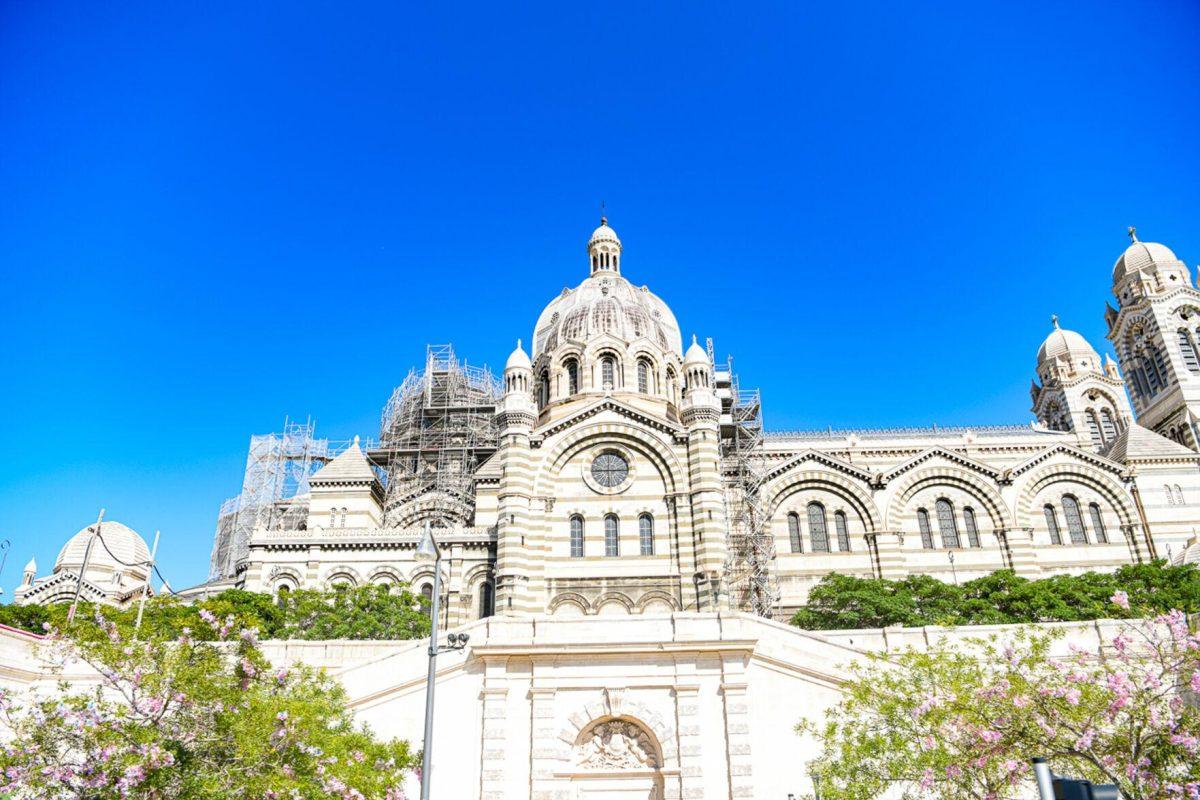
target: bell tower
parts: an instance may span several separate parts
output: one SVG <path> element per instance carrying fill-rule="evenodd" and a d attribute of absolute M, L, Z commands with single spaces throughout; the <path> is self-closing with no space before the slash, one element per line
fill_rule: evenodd
<path fill-rule="evenodd" d="M 1141 241 L 1132 227 L 1128 230 L 1131 243 L 1115 263 L 1113 271 L 1113 291 L 1119 307 L 1107 309 L 1108 334 L 1129 384 L 1133 408 L 1139 424 L 1193 449 L 1200 449 L 1200 324 L 1200 296 L 1184 263 L 1167 247 L 1158 243 Z"/>

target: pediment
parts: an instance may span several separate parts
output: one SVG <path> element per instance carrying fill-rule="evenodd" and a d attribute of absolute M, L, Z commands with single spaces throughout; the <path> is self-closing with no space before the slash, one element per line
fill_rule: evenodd
<path fill-rule="evenodd" d="M 881 482 L 886 483 L 915 468 L 931 461 L 938 460 L 946 461 L 997 480 L 1004 474 L 1001 470 L 979 461 L 941 446 L 937 446 L 928 449 L 895 467 L 881 476 Z"/>
<path fill-rule="evenodd" d="M 1005 472 L 1006 479 L 1012 479 L 1047 461 L 1057 454 L 1066 454 L 1079 460 L 1107 471 L 1119 477 L 1124 477 L 1127 469 L 1119 463 L 1090 452 L 1067 444 L 1059 443 L 1035 455 L 1027 460 Z"/>
<path fill-rule="evenodd" d="M 549 438 L 563 431 L 581 424 L 607 411 L 643 426 L 671 435 L 681 435 L 685 432 L 682 427 L 661 417 L 647 413 L 611 396 L 606 396 L 560 420 L 554 422 L 534 433 L 540 439 Z"/>
<path fill-rule="evenodd" d="M 820 451 L 810 449 L 800 453 L 769 469 L 764 477 L 766 481 L 773 480 L 806 463 L 817 463 L 829 469 L 846 474 L 851 477 L 872 485 L 876 483 L 877 476 L 870 472 L 843 460 Z"/>

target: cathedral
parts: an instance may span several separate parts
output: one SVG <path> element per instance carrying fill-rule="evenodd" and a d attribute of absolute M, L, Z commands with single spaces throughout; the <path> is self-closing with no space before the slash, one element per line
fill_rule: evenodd
<path fill-rule="evenodd" d="M 408 585 L 432 601 L 434 565 L 413 557 L 426 529 L 440 546 L 441 622 L 470 637 L 470 646 L 438 656 L 433 784 L 433 796 L 504 800 L 677 800 L 684 798 L 784 798 L 814 793 L 817 778 L 804 772 L 816 744 L 793 730 L 837 702 L 855 659 L 979 631 L 930 628 L 808 632 L 783 623 L 830 572 L 888 579 L 919 573 L 956 583 L 1006 568 L 1031 578 L 1152 561 L 1199 562 L 1200 474 L 1196 415 L 1200 408 L 1200 296 L 1185 266 L 1166 246 L 1134 240 L 1116 261 L 1107 320 L 1116 363 L 1056 321 L 1036 355 L 1030 424 L 774 432 L 763 427 L 761 398 L 693 336 L 686 340 L 666 301 L 627 279 L 621 240 L 603 219 L 577 265 L 581 283 L 552 297 L 499 376 L 461 361 L 448 346 L 433 346 L 386 403 L 378 436 L 337 443 L 315 437 L 312 423 L 287 423 L 281 433 L 252 437 L 240 492 L 219 511 L 209 581 L 182 593 L 199 596 L 233 586 L 274 594 L 347 585 Z M 429 642 L 282 641 L 263 644 L 274 664 L 309 663 L 339 678 L 357 718 L 379 733 L 421 743 Z M 146 592 L 151 555 L 138 532 L 108 521 L 76 533 L 43 578 L 31 561 L 14 596 L 18 603 L 63 602 L 78 592 L 88 600 L 128 605 Z M 58 677 L 39 672 L 28 633 L 0 630 L 11 669 L 0 683 L 50 685 Z M 1101 621 L 1059 625 L 1067 644 L 1095 651 L 1114 631 Z"/>
<path fill-rule="evenodd" d="M 1054 324 L 1036 356 L 1031 425 L 772 432 L 763 428 L 760 399 L 693 337 L 687 343 L 667 302 L 626 278 L 620 238 L 604 219 L 587 240 L 581 283 L 552 297 L 536 321 L 527 348 L 518 341 L 500 378 L 460 362 L 449 348 L 430 348 L 423 371 L 414 371 L 388 402 L 378 440 L 333 445 L 313 437 L 311 425 L 253 439 L 242 493 L 221 510 L 210 582 L 192 591 L 208 592 L 231 586 L 274 593 L 344 584 L 407 583 L 429 596 L 432 568 L 412 559 L 424 525 L 431 525 L 447 556 L 442 606 L 449 625 L 491 615 L 608 615 L 739 609 L 783 620 L 803 604 L 810 588 L 830 571 L 885 579 L 920 573 L 960 582 L 1006 567 L 1028 577 L 1114 568 L 1122 564 L 1185 556 L 1200 510 L 1197 414 L 1200 410 L 1200 297 L 1183 262 L 1165 245 L 1133 239 L 1112 268 L 1114 298 L 1105 315 L 1118 362 L 1103 357 L 1079 334 Z M 128 581 L 146 577 L 99 552 L 86 582 L 91 596 L 124 603 L 134 596 Z M 28 569 L 17 602 L 38 602 L 77 571 L 83 531 L 65 547 L 53 574 L 40 580 Z M 146 550 L 121 525 L 121 548 Z"/>

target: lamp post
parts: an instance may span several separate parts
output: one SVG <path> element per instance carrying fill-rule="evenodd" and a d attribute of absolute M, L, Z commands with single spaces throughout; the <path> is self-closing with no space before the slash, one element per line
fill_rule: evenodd
<path fill-rule="evenodd" d="M 434 578 L 430 609 L 431 619 L 430 642 L 428 652 L 428 665 L 421 782 L 421 800 L 430 800 L 432 754 L 433 715 L 436 673 L 436 658 L 442 648 L 438 644 L 438 624 L 441 588 L 441 572 L 440 565 L 442 554 L 433 535 L 430 523 L 426 522 L 420 543 L 414 555 L 414 561 L 433 564 Z M 459 650 L 466 646 L 468 634 L 449 634 L 447 650 Z"/>

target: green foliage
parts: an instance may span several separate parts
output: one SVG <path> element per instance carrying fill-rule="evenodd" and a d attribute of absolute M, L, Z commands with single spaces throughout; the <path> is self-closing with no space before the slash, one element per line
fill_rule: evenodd
<path fill-rule="evenodd" d="M 301 590 L 289 593 L 283 602 L 284 618 L 280 631 L 282 637 L 314 640 L 333 639 L 367 639 L 386 640 L 421 638 L 429 635 L 430 619 L 421 609 L 419 600 L 406 590 L 393 594 L 381 585 L 355 588 L 339 588 L 331 592 Z"/>
<path fill-rule="evenodd" d="M 792 624 L 812 631 L 893 626 L 1016 624 L 1039 622 L 1092 620 L 1101 618 L 1146 616 L 1177 609 L 1190 613 L 1200 612 L 1200 574 L 1194 565 L 1172 566 L 1160 561 L 1148 564 L 1125 565 L 1112 573 L 1090 572 L 1075 576 L 1057 575 L 1035 581 L 1017 576 L 1010 570 L 1001 570 L 958 586 L 918 574 L 894 581 L 829 574 L 810 592 L 808 605 L 793 616 Z M 1117 589 L 1128 592 L 1131 608 L 1127 611 L 1113 606 L 1108 600 Z"/>
<path fill-rule="evenodd" d="M 429 636 L 429 617 L 421 611 L 419 600 L 405 588 L 389 592 L 385 586 L 342 587 L 330 592 L 303 590 L 290 593 L 277 600 L 272 595 L 232 589 L 192 603 L 185 603 L 172 596 L 153 597 L 147 601 L 141 631 L 142 637 L 177 638 L 187 628 L 200 638 L 215 636 L 217 632 L 201 623 L 201 612 L 209 613 L 222 620 L 232 618 L 235 627 L 256 630 L 260 638 L 315 639 L 376 639 L 403 640 Z M 41 634 L 46 626 L 67 631 L 68 604 L 48 606 L 0 606 L 0 624 Z M 133 630 L 138 610 L 135 605 L 124 610 L 102 605 L 98 612 L 126 635 Z M 98 609 L 87 603 L 81 603 L 71 630 L 92 625 Z"/>

